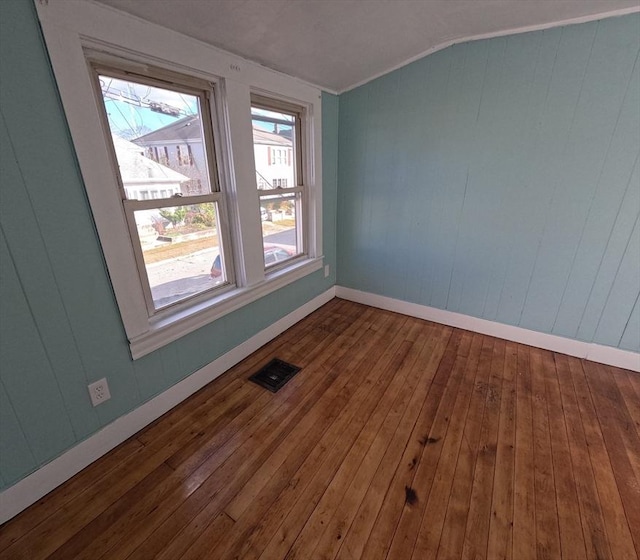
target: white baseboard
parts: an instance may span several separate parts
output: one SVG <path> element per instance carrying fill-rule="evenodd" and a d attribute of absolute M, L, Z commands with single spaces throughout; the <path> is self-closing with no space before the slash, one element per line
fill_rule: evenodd
<path fill-rule="evenodd" d="M 629 370 L 640 371 L 640 354 L 611 347 L 576 340 L 530 330 L 453 312 L 391 298 L 336 285 L 335 293 L 336 297 L 399 313 L 516 342 Z"/>
<path fill-rule="evenodd" d="M 265 344 L 335 297 L 335 287 L 331 288 L 231 350 L 149 401 L 103 428 L 98 432 L 7 489 L 0 494 L 0 523 L 7 521 L 38 500 L 96 460 L 155 420 Z"/>

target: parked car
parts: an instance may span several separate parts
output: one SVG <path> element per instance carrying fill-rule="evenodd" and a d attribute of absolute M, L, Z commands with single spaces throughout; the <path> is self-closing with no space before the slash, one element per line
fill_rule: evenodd
<path fill-rule="evenodd" d="M 279 246 L 265 245 L 264 248 L 264 260 L 267 267 L 274 264 L 288 259 L 294 256 L 294 252 Z M 222 275 L 221 258 L 219 254 L 213 262 L 210 274 L 213 279 L 219 279 Z"/>

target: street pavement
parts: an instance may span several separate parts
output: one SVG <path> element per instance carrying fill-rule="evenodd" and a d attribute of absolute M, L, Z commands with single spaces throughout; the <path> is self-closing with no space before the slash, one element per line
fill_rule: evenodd
<path fill-rule="evenodd" d="M 201 250 L 191 254 L 147 265 L 147 273 L 154 303 L 157 309 L 212 288 L 224 281 L 220 278 L 213 279 L 210 275 L 211 266 L 218 254 L 218 247 L 209 249 Z M 264 238 L 265 244 L 295 247 L 295 228 L 269 235 Z"/>

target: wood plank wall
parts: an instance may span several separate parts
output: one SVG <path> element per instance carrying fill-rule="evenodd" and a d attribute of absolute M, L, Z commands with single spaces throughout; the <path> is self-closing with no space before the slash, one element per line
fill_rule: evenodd
<path fill-rule="evenodd" d="M 629 16 L 461 44 L 440 51 L 339 96 L 338 285 L 538 331 L 640 352 L 640 101 L 640 13 Z"/>

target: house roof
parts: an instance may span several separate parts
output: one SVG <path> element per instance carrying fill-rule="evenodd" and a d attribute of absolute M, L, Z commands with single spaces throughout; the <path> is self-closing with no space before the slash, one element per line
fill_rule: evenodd
<path fill-rule="evenodd" d="M 125 185 L 130 181 L 141 182 L 149 182 L 160 181 L 165 182 L 170 181 L 180 183 L 189 180 L 189 177 L 181 174 L 144 156 L 141 152 L 141 147 L 133 143 L 112 134 L 114 146 L 116 152 L 122 178 Z"/>
<path fill-rule="evenodd" d="M 134 143 L 142 146 L 153 143 L 176 143 L 176 141 L 189 142 L 201 142 L 201 122 L 198 114 L 182 118 L 153 132 L 146 134 L 135 139 Z M 285 146 L 291 146 L 291 140 L 281 135 L 266 131 L 255 126 L 253 128 L 253 138 L 255 144 Z"/>
<path fill-rule="evenodd" d="M 199 115 L 192 115 L 180 119 L 155 131 L 146 134 L 135 139 L 134 142 L 137 144 L 143 145 L 147 143 L 168 141 L 173 142 L 177 140 L 190 141 L 201 141 L 201 128 Z"/>
<path fill-rule="evenodd" d="M 270 132 L 263 130 L 254 126 L 253 129 L 253 138 L 254 144 L 276 145 L 283 146 L 291 146 L 292 144 L 290 139 L 280 135 Z"/>

